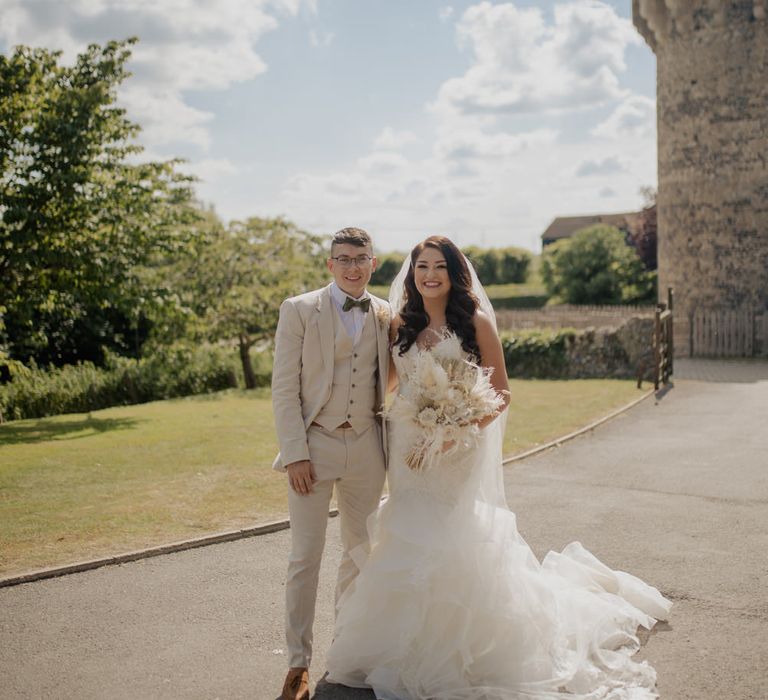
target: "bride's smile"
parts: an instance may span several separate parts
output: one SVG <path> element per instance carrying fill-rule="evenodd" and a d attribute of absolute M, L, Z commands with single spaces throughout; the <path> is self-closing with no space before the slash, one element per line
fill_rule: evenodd
<path fill-rule="evenodd" d="M 443 254 L 440 250 L 432 248 L 425 248 L 416 261 L 414 272 L 414 281 L 418 290 L 422 297 L 434 299 L 449 295 L 451 283 L 447 267 L 447 263 Z"/>

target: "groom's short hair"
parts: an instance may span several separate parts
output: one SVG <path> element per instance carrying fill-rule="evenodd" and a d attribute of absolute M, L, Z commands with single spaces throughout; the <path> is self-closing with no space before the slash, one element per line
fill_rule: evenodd
<path fill-rule="evenodd" d="M 340 230 L 333 234 L 331 246 L 331 254 L 333 254 L 334 246 L 338 244 L 351 244 L 359 247 L 372 246 L 372 241 L 370 235 L 363 229 L 352 227 L 348 227 Z"/>

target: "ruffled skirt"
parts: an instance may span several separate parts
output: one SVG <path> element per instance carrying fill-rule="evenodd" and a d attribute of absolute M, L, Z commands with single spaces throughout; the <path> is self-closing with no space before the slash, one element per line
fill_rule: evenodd
<path fill-rule="evenodd" d="M 328 680 L 349 686 L 372 688 L 380 700 L 645 700 L 656 697 L 654 668 L 630 658 L 638 649 L 637 627 L 651 628 L 658 619 L 665 619 L 672 605 L 658 591 L 630 574 L 609 569 L 576 541 L 559 553 L 550 552 L 540 564 L 518 532 L 514 512 L 475 501 L 466 507 L 419 489 L 398 489 L 372 518 L 370 551 L 353 552 L 361 572 L 339 601 L 335 637 L 327 658 Z"/>

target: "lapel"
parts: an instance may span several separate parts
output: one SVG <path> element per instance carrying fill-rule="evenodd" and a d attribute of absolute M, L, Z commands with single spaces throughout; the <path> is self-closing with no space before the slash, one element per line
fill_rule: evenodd
<path fill-rule="evenodd" d="M 333 381 L 333 377 L 335 357 L 335 321 L 331 295 L 329 285 L 320 292 L 316 308 L 317 312 L 318 331 L 320 340 L 320 349 L 326 377 L 327 383 L 330 387 Z"/>

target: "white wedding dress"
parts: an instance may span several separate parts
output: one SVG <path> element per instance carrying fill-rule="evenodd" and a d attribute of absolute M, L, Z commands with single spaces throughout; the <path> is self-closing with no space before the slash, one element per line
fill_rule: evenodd
<path fill-rule="evenodd" d="M 630 574 L 611 570 L 576 542 L 539 562 L 517 530 L 514 512 L 482 496 L 488 471 L 501 474 L 501 445 L 488 445 L 485 430 L 479 448 L 457 453 L 426 471 L 414 472 L 405 465 L 404 456 L 414 437 L 408 424 L 389 425 L 389 498 L 369 520 L 370 547 L 352 552 L 361 572 L 339 601 L 335 637 L 327 658 L 328 681 L 354 687 L 370 687 L 381 700 L 609 700 L 644 700 L 656 697 L 654 668 L 630 659 L 640 646 L 636 634 L 639 625 L 650 629 L 658 619 L 665 619 L 672 605 L 658 591 Z M 405 382 L 416 353 L 424 351 L 413 345 L 403 357 L 394 354 L 400 382 Z"/>

